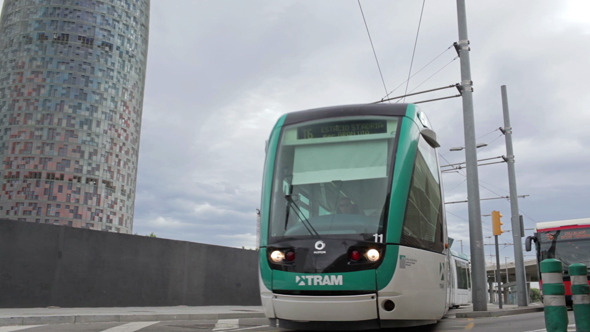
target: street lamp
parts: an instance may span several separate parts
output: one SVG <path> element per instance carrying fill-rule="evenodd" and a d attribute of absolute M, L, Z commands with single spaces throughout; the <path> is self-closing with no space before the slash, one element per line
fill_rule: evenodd
<path fill-rule="evenodd" d="M 465 147 L 454 147 L 449 149 L 451 150 L 449 151 L 461 151 L 465 149 Z M 485 143 L 481 143 L 476 145 L 476 148 L 479 148 L 487 146 L 487 144 Z"/>

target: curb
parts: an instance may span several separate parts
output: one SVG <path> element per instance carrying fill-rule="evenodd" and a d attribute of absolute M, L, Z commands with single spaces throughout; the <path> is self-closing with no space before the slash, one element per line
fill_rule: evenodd
<path fill-rule="evenodd" d="M 253 312 L 243 313 L 215 313 L 193 314 L 151 314 L 143 315 L 139 314 L 127 315 L 113 315 L 109 314 L 103 315 L 66 315 L 44 316 L 8 317 L 0 317 L 0 326 L 29 325 L 60 324 L 94 323 L 101 322 L 124 322 L 147 321 L 162 321 L 185 320 L 211 320 L 228 319 L 251 318 L 265 318 L 264 313 Z"/>
<path fill-rule="evenodd" d="M 484 311 L 462 312 L 457 312 L 455 315 L 456 318 L 468 318 L 491 317 L 496 317 L 521 314 L 527 313 L 538 312 L 545 310 L 543 306 L 538 306 L 536 307 L 517 308 L 511 309 L 500 309 L 489 311 Z"/>

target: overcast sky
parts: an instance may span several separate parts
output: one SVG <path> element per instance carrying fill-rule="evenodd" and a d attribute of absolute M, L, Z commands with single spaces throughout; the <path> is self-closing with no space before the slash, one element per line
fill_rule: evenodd
<path fill-rule="evenodd" d="M 264 143 L 278 117 L 285 112 L 332 105 L 374 102 L 402 84 L 391 96 L 404 94 L 422 5 L 422 1 L 360 1 L 385 82 L 384 88 L 357 1 L 280 1 L 267 0 L 231 1 L 153 1 L 151 5 L 150 39 L 134 225 L 134 234 L 155 233 L 158 237 L 237 247 L 254 247 L 264 154 Z M 504 137 L 498 129 L 503 126 L 500 86 L 507 85 L 513 132 L 518 194 L 528 196 L 518 202 L 527 228 L 533 228 L 536 222 L 590 217 L 590 153 L 586 147 L 590 139 L 590 92 L 590 63 L 590 5 L 585 1 L 482 1 L 467 1 L 477 143 L 489 144 L 477 152 L 480 159 L 506 155 Z M 458 39 L 456 2 L 451 0 L 426 1 L 412 68 L 408 91 L 419 91 L 460 83 L 459 59 L 451 45 Z M 464 152 L 449 152 L 449 148 L 464 145 L 461 98 L 422 104 L 438 134 L 442 165 L 465 160 Z M 481 199 L 509 195 L 506 163 L 479 167 Z M 446 204 L 449 235 L 457 239 L 454 249 L 469 252 L 467 204 Z M 443 175 L 447 203 L 467 199 L 465 170 Z M 507 199 L 481 201 L 481 212 L 485 215 L 496 209 L 504 214 L 505 229 L 510 229 L 510 206 Z M 490 217 L 482 216 L 484 243 L 493 243 Z M 415 101 L 457 94 L 451 89 L 405 100 Z M 501 261 L 513 256 L 513 246 L 501 246 Z M 500 236 L 500 243 L 513 243 L 510 232 Z M 486 259 L 491 261 L 492 246 L 485 246 Z"/>
<path fill-rule="evenodd" d="M 144 235 L 154 232 L 158 237 L 227 246 L 253 248 L 256 244 L 256 210 L 259 206 L 265 142 L 276 120 L 285 112 L 333 105 L 374 102 L 399 86 L 391 96 L 403 94 L 411 63 L 413 68 L 408 93 L 460 83 L 459 58 L 451 45 L 458 40 L 456 2 L 452 0 L 426 0 L 413 63 L 411 59 L 423 1 L 411 0 L 364 0 L 360 1 L 386 86 L 382 82 L 357 0 L 292 1 L 260 0 L 237 1 L 201 0 L 151 0 L 149 49 L 133 233 Z M 478 150 L 478 159 L 506 155 L 504 138 L 498 128 L 503 126 L 500 86 L 507 84 L 513 134 L 518 195 L 529 195 L 518 202 L 527 228 L 533 228 L 536 222 L 590 217 L 590 153 L 586 146 L 590 141 L 590 81 L 590 5 L 587 1 L 521 0 L 467 0 L 467 10 L 477 142 L 489 145 Z M 464 152 L 449 152 L 449 148 L 464 145 L 461 98 L 422 104 L 439 136 L 442 165 L 465 160 Z M 485 198 L 509 195 L 507 169 L 504 163 L 479 167 L 480 197 Z M 465 254 L 469 252 L 467 204 L 446 204 L 449 235 L 462 242 Z M 443 175 L 446 202 L 467 199 L 465 170 Z M 504 229 L 510 229 L 510 206 L 507 199 L 481 201 L 482 215 L 497 209 L 504 214 Z M 452 89 L 405 99 L 409 102 L 457 94 L 458 90 Z M 490 217 L 482 216 L 484 243 L 493 243 Z M 512 246 L 501 246 L 501 260 L 514 255 Z M 507 232 L 500 237 L 500 243 L 512 243 L 512 236 Z M 486 260 L 494 247 L 485 245 Z M 452 248 L 462 251 L 460 241 Z"/>
<path fill-rule="evenodd" d="M 265 141 L 278 117 L 285 112 L 332 105 L 374 102 L 401 85 L 391 96 L 404 94 L 423 2 L 414 0 L 398 1 L 363 0 L 361 4 L 385 82 L 384 88 L 357 0 L 287 1 L 260 0 L 238 1 L 153 1 L 151 5 L 150 39 L 135 214 L 134 233 L 142 234 L 155 233 L 158 237 L 237 247 L 255 247 L 256 213 L 259 204 Z M 590 154 L 586 146 L 590 140 L 590 92 L 590 63 L 590 5 L 585 1 L 503 1 L 480 0 L 467 2 L 477 142 L 489 145 L 477 151 L 479 159 L 506 155 L 504 137 L 498 129 L 503 126 L 500 86 L 507 85 L 513 132 L 518 194 L 528 196 L 518 202 L 527 228 L 533 228 L 536 222 L 590 217 Z M 426 1 L 412 68 L 408 91 L 419 91 L 460 83 L 459 59 L 451 45 L 458 39 L 456 2 L 451 0 Z M 464 145 L 461 98 L 422 104 L 438 134 L 442 165 L 465 160 L 464 152 L 449 152 L 449 148 Z M 506 163 L 479 167 L 481 199 L 509 195 Z M 467 204 L 446 204 L 449 235 L 457 239 L 454 249 L 469 253 Z M 465 170 L 443 175 L 447 202 L 467 199 Z M 504 214 L 505 229 L 510 229 L 510 206 L 507 199 L 481 201 L 482 215 L 497 209 Z M 493 243 L 490 217 L 482 216 L 484 243 Z M 405 100 L 415 101 L 457 94 L 451 89 Z M 513 246 L 501 246 L 501 261 L 513 256 Z M 511 233 L 502 234 L 499 243 L 512 243 Z M 494 247 L 485 245 L 486 260 Z"/>

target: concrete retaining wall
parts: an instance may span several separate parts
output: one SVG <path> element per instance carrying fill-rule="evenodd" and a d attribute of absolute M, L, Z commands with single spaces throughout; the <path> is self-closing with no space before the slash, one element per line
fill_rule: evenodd
<path fill-rule="evenodd" d="M 5 220 L 0 220 L 0 307 L 4 308 L 57 306 L 64 307 L 97 307 L 203 305 L 260 305 L 259 295 L 256 251 L 123 234 L 112 233 L 67 227 Z"/>

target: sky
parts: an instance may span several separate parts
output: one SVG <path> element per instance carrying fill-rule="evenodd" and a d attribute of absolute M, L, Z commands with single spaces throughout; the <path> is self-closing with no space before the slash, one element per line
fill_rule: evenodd
<path fill-rule="evenodd" d="M 256 211 L 259 207 L 265 142 L 275 122 L 283 113 L 325 106 L 375 102 L 399 86 L 390 96 L 404 95 L 409 74 L 408 92 L 416 92 L 460 83 L 460 63 L 452 44 L 458 40 L 456 2 L 451 0 L 426 1 L 418 34 L 422 1 L 409 1 L 354 0 L 288 1 L 153 0 L 151 4 L 150 37 L 135 211 L 134 232 L 141 235 L 154 233 L 157 237 L 234 247 L 256 248 Z M 589 122 L 590 32 L 590 5 L 585 1 L 495 1 L 466 1 L 477 143 L 489 144 L 477 151 L 478 160 L 506 155 L 505 139 L 498 128 L 503 127 L 501 86 L 506 84 L 513 136 L 517 187 L 520 212 L 523 216 L 527 235 L 532 235 L 536 222 L 590 217 L 590 153 L 585 146 L 590 140 Z M 465 161 L 464 152 L 450 152 L 451 147 L 465 146 L 461 98 L 421 104 L 438 134 L 442 165 Z M 481 199 L 509 195 L 506 162 L 478 168 Z M 467 203 L 446 204 L 449 236 L 456 239 L 453 249 L 470 254 Z M 485 260 L 494 261 L 490 211 L 497 210 L 503 214 L 504 230 L 510 230 L 510 205 L 507 199 L 481 200 Z M 443 174 L 445 202 L 467 200 L 465 169 Z M 513 260 L 512 235 L 508 231 L 499 237 L 501 262 Z M 405 99 L 412 102 L 458 94 L 455 88 Z M 534 257 L 526 251 L 525 261 Z"/>
<path fill-rule="evenodd" d="M 458 40 L 456 2 L 452 0 L 425 1 L 422 13 L 422 1 L 404 0 L 352 0 L 295 1 L 256 0 L 240 1 L 214 0 L 152 0 L 151 4 L 150 31 L 133 234 L 144 235 L 154 233 L 156 237 L 233 247 L 256 248 L 256 211 L 259 207 L 265 142 L 278 117 L 287 112 L 326 106 L 376 102 L 388 94 L 396 96 L 460 83 L 460 62 L 452 44 Z M 477 150 L 478 160 L 506 155 L 505 140 L 499 128 L 504 126 L 500 87 L 506 84 L 513 136 L 517 187 L 520 213 L 524 218 L 526 235 L 531 235 L 536 222 L 590 217 L 590 153 L 585 146 L 590 140 L 586 124 L 590 122 L 590 60 L 590 4 L 586 1 L 520 0 L 467 0 L 466 5 L 472 76 L 476 141 L 488 145 Z M 449 148 L 464 146 L 463 115 L 460 97 L 421 104 L 439 137 L 441 165 L 465 161 L 464 152 L 450 152 Z M 481 199 L 509 195 L 507 165 L 501 163 L 478 167 Z M 469 254 L 467 203 L 446 204 L 449 235 L 456 240 L 453 249 Z M 510 205 L 507 199 L 481 200 L 482 223 L 486 260 L 493 261 L 491 210 L 502 212 L 505 231 L 510 229 Z M 465 169 L 443 174 L 445 202 L 467 200 Z M 499 236 L 501 261 L 513 260 L 512 234 L 507 232 Z M 456 88 L 405 98 L 408 103 L 458 94 Z M 525 260 L 534 258 L 525 251 Z"/>

